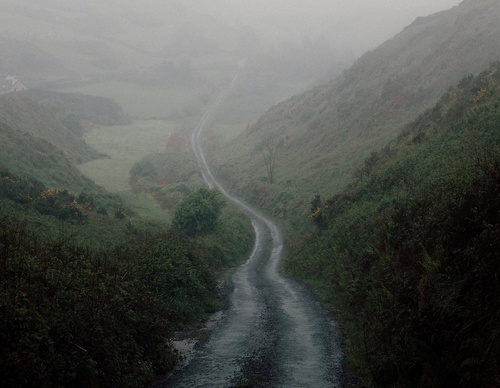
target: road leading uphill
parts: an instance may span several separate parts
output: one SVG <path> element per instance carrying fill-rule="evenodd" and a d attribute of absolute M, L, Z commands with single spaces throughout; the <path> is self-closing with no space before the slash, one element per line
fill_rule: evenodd
<path fill-rule="evenodd" d="M 232 277 L 234 287 L 229 306 L 214 329 L 210 331 L 208 338 L 195 349 L 189 363 L 164 382 L 164 387 L 235 387 L 242 386 L 267 387 L 343 387 L 343 360 L 340 331 L 336 322 L 311 291 L 302 285 L 280 274 L 279 269 L 282 258 L 283 238 L 279 228 L 268 219 L 226 192 L 222 186 L 212 176 L 200 146 L 199 137 L 209 118 L 231 91 L 236 83 L 238 75 L 236 75 L 230 85 L 221 92 L 199 123 L 192 136 L 193 149 L 203 169 L 206 183 L 211 187 L 216 187 L 230 200 L 242 207 L 252 220 L 256 237 L 253 251 L 246 263 L 235 270 Z"/>

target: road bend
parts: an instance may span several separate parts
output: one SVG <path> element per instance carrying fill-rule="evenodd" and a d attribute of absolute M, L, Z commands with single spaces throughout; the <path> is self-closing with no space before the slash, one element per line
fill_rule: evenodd
<path fill-rule="evenodd" d="M 343 358 L 340 329 L 330 313 L 307 287 L 281 274 L 279 270 L 283 254 L 283 239 L 280 229 L 270 220 L 227 192 L 214 178 L 205 159 L 200 143 L 200 135 L 211 117 L 236 84 L 239 74 L 239 70 L 230 84 L 220 93 L 201 119 L 192 135 L 192 147 L 203 170 L 204 179 L 209 186 L 217 188 L 229 199 L 241 207 L 251 218 L 255 233 L 255 242 L 253 250 L 246 263 L 235 270 L 232 277 L 234 287 L 229 305 L 216 325 L 209 333 L 207 339 L 195 347 L 188 363 L 164 382 L 162 387 L 237 387 L 241 386 L 264 387 L 315 387 L 343 387 Z"/>

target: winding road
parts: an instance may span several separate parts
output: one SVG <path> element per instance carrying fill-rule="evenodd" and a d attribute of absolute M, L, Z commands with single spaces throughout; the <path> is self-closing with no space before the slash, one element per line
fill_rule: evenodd
<path fill-rule="evenodd" d="M 282 258 L 283 238 L 279 228 L 268 219 L 236 198 L 228 194 L 212 175 L 201 148 L 199 138 L 210 117 L 235 86 L 239 72 L 230 83 L 217 97 L 198 124 L 192 136 L 193 149 L 202 168 L 205 181 L 211 187 L 216 187 L 230 200 L 242 207 L 252 220 L 256 238 L 253 251 L 246 263 L 235 270 L 232 277 L 234 288 L 228 308 L 223 312 L 222 317 L 209 333 L 208 338 L 195 348 L 188 363 L 163 383 L 163 387 L 318 387 L 343 387 L 343 357 L 340 331 L 336 322 L 309 289 L 299 283 L 280 274 L 279 269 Z"/>

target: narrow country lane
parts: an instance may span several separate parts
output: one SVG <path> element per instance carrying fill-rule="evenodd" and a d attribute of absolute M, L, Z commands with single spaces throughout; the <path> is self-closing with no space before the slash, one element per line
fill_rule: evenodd
<path fill-rule="evenodd" d="M 299 283 L 281 275 L 279 270 L 282 257 L 283 239 L 279 228 L 268 219 L 226 192 L 211 174 L 200 145 L 199 137 L 209 118 L 236 84 L 238 73 L 229 86 L 221 92 L 201 120 L 193 134 L 192 141 L 193 149 L 203 169 L 205 180 L 210 187 L 216 187 L 230 200 L 242 207 L 252 220 L 256 237 L 253 252 L 245 264 L 236 269 L 232 277 L 234 287 L 229 306 L 218 323 L 210 332 L 207 340 L 196 347 L 188 364 L 176 372 L 164 383 L 163 387 L 235 387 L 242 386 L 265 387 L 342 387 L 343 359 L 340 330 L 329 312 L 324 308 L 311 291 Z"/>

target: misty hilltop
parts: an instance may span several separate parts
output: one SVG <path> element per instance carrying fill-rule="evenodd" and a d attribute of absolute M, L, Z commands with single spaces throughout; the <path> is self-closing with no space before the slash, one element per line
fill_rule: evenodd
<path fill-rule="evenodd" d="M 0 48 L 3 54 L 0 63 L 0 74 L 13 74 L 30 81 L 30 86 L 46 85 L 48 81 L 66 82 L 119 73 L 125 73 L 149 66 L 158 66 L 166 60 L 181 64 L 187 61 L 202 65 L 212 62 L 236 64 L 240 59 L 286 52 L 308 41 L 320 48 L 330 61 L 342 59 L 347 62 L 367 49 L 375 46 L 409 23 L 415 14 L 425 14 L 454 5 L 459 0 L 443 0 L 409 5 L 391 0 L 369 7 L 344 0 L 332 2 L 321 0 L 313 7 L 303 7 L 301 1 L 235 1 L 219 0 L 207 2 L 146 0 L 141 2 L 105 0 L 99 1 L 75 1 L 48 0 L 41 3 L 25 0 L 4 0 L 0 17 Z M 369 27 L 371 33 L 368 37 L 360 31 Z M 386 23 L 378 23 L 379 18 L 384 18 Z"/>
<path fill-rule="evenodd" d="M 41 75 L 45 67 L 45 75 L 60 76 L 84 76 L 113 72 L 157 63 L 166 58 L 175 59 L 181 57 L 195 60 L 208 55 L 221 55 L 225 52 L 239 51 L 242 37 L 239 29 L 228 26 L 221 18 L 211 17 L 180 1 L 165 2 L 153 0 L 139 2 L 117 2 L 112 0 L 94 1 L 66 1 L 50 0 L 40 3 L 23 0 L 17 1 L 6 0 L 2 5 L 0 40 L 5 57 L 0 63 L 0 72 L 14 72 L 29 77 L 36 77 L 35 64 L 39 65 Z M 26 62 L 27 54 L 20 55 L 19 50 L 32 53 L 33 66 Z"/>
<path fill-rule="evenodd" d="M 419 18 L 394 37 L 358 59 L 353 66 L 331 82 L 280 103 L 273 107 L 222 150 L 215 147 L 209 151 L 217 172 L 233 189 L 277 212 L 280 205 L 285 204 L 293 210 L 314 192 L 332 194 L 342 187 L 370 153 L 377 150 L 399 134 L 405 124 L 435 104 L 444 92 L 463 77 L 484 70 L 492 62 L 500 59 L 500 25 L 497 21 L 500 14 L 500 3 L 495 0 L 465 1 L 456 7 L 427 17 Z M 271 151 L 275 156 L 274 182 L 270 185 L 265 159 Z M 242 175 L 250 179 L 239 180 Z"/>

